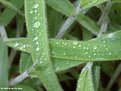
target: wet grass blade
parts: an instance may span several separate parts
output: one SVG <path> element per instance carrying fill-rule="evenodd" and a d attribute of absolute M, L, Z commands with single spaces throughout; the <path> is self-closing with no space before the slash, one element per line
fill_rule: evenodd
<path fill-rule="evenodd" d="M 78 60 L 82 62 L 95 61 L 104 61 L 117 60 L 121 58 L 121 49 L 120 51 L 121 47 L 120 46 L 121 42 L 120 37 L 121 39 L 120 35 L 121 37 L 121 31 L 119 31 L 117 32 L 111 33 L 104 36 L 98 37 L 100 38 L 95 38 L 91 40 L 87 41 L 79 41 L 65 40 L 61 40 L 51 39 L 50 42 L 51 56 L 53 58 L 61 59 L 72 60 Z M 18 39 L 17 41 L 13 40 L 13 42 L 11 41 L 8 42 L 8 45 L 12 47 L 17 48 L 20 50 L 20 48 L 23 46 L 15 46 L 16 44 L 16 42 L 22 45 L 22 40 L 18 42 Z M 23 40 L 24 44 L 26 40 L 27 41 L 25 38 L 25 41 Z M 28 46 L 29 45 L 31 44 L 28 44 L 28 42 L 26 42 Z M 29 48 L 28 48 L 26 49 L 31 49 Z"/>
<path fill-rule="evenodd" d="M 93 64 L 91 63 L 87 63 L 87 65 L 83 68 L 79 77 L 78 84 L 77 82 L 77 87 L 76 91 L 95 91 L 93 80 L 92 73 L 92 68 Z"/>
<path fill-rule="evenodd" d="M 80 0 L 80 4 L 83 9 L 90 8 L 94 6 L 98 5 L 107 1 L 109 0 L 92 0 L 94 1 L 90 0 Z"/>
<path fill-rule="evenodd" d="M 33 62 L 35 65 L 35 71 L 37 72 L 35 72 L 41 80 L 45 87 L 48 91 L 62 91 L 62 90 L 60 86 L 55 73 L 53 67 L 50 57 L 49 51 L 49 47 L 47 29 L 46 10 L 45 1 L 46 0 L 31 0 L 31 3 L 29 0 L 25 0 L 25 14 L 27 29 L 30 40 L 31 48 L 31 53 L 33 61 Z"/>

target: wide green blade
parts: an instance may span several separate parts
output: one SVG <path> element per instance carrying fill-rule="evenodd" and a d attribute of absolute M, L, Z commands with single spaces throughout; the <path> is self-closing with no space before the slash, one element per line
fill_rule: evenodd
<path fill-rule="evenodd" d="M 64 40 L 56 40 L 54 39 L 50 40 L 50 44 L 51 54 L 52 52 L 51 57 L 61 59 L 74 60 L 78 60 L 82 62 L 95 61 L 104 61 L 117 60 L 121 58 L 121 45 L 120 47 L 121 42 L 120 37 L 121 39 L 121 31 L 119 31 L 117 32 L 111 33 L 104 36 L 87 41 L 80 41 Z M 20 38 L 20 41 L 12 40 L 8 41 L 7 45 L 11 46 L 12 47 L 16 48 L 20 50 L 21 46 L 16 47 L 15 44 L 20 42 L 21 45 L 22 44 L 22 40 Z M 27 41 L 26 39 L 23 39 L 23 42 Z M 29 42 L 26 42 L 26 45 L 31 45 L 27 43 Z M 31 48 L 26 48 L 29 49 Z M 28 49 L 27 51 L 29 51 Z"/>
<path fill-rule="evenodd" d="M 62 91 L 61 87 L 60 86 L 55 73 L 53 67 L 50 57 L 49 52 L 49 45 L 48 41 L 47 26 L 46 13 L 45 9 L 46 11 L 46 6 L 45 2 L 47 1 L 43 0 L 31 0 L 31 3 L 30 0 L 25 0 L 25 13 L 26 23 L 28 34 L 30 39 L 31 49 L 31 54 L 33 62 L 35 65 L 35 72 L 41 80 L 45 87 L 48 91 Z"/>

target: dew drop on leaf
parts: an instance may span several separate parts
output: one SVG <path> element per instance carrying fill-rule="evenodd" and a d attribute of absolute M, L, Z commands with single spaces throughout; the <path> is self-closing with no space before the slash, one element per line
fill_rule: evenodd
<path fill-rule="evenodd" d="M 73 45 L 77 45 L 78 43 L 79 42 L 75 41 L 74 40 Z"/>
<path fill-rule="evenodd" d="M 40 5 L 36 4 L 34 6 L 35 9 L 39 7 L 38 6 Z"/>
<path fill-rule="evenodd" d="M 34 27 L 37 28 L 40 26 L 40 22 L 38 21 L 34 23 Z"/>
<path fill-rule="evenodd" d="M 14 46 L 16 47 L 20 44 L 17 43 L 16 42 Z"/>
<path fill-rule="evenodd" d="M 39 51 L 39 47 L 38 48 L 37 46 L 36 51 Z"/>

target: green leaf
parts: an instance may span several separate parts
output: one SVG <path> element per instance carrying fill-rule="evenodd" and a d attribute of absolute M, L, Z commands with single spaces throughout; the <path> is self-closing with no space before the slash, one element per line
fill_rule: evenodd
<path fill-rule="evenodd" d="M 98 35 L 99 30 L 100 30 L 98 25 L 92 20 L 83 14 L 78 14 L 80 15 L 76 16 L 76 20 L 83 26 L 94 34 L 97 35 Z"/>
<path fill-rule="evenodd" d="M 18 9 L 17 8 L 17 7 L 13 5 L 13 4 L 8 1 L 4 0 L 0 0 L 0 2 L 10 9 L 16 12 L 23 17 L 24 17 L 24 14 Z"/>
<path fill-rule="evenodd" d="M 64 71 L 68 69 L 79 65 L 83 63 L 79 61 L 73 61 L 61 59 L 52 59 L 55 71 L 57 72 Z M 21 55 L 20 64 L 19 69 L 20 73 L 22 73 L 27 70 L 29 69 L 29 66 L 30 68 L 33 64 L 32 59 L 30 54 L 26 53 L 23 52 Z"/>
<path fill-rule="evenodd" d="M 32 67 L 33 61 L 32 63 L 32 59 L 30 55 L 30 54 L 22 52 L 21 55 L 19 69 L 20 73 L 22 73 L 27 70 L 31 65 Z"/>
<path fill-rule="evenodd" d="M 83 9 L 89 8 L 95 6 L 99 4 L 101 4 L 109 0 L 80 0 L 80 4 Z"/>
<path fill-rule="evenodd" d="M 99 89 L 100 79 L 100 67 L 96 65 L 94 65 L 92 70 L 93 74 L 93 79 L 95 90 L 96 91 L 100 90 Z"/>
<path fill-rule="evenodd" d="M 62 13 L 63 14 L 65 14 L 67 16 L 71 16 L 74 9 L 73 10 L 73 5 L 68 1 L 70 0 L 47 0 L 48 5 L 49 5 L 56 10 Z"/>
<path fill-rule="evenodd" d="M 52 7 L 56 10 L 60 12 L 69 17 L 73 15 L 75 9 L 72 5 L 71 3 L 67 3 L 67 0 L 57 0 L 59 1 L 55 0 L 47 0 L 49 5 Z M 75 17 L 75 18 L 79 23 L 90 31 L 94 34 L 97 35 L 98 31 L 99 33 L 99 28 L 95 22 L 94 21 L 83 14 L 81 14 L 85 12 L 86 11 L 82 12 L 76 16 L 72 16 L 74 17 Z M 71 12 L 69 13 L 67 15 L 67 12 Z M 66 10 L 69 9 L 71 10 Z"/>
<path fill-rule="evenodd" d="M 9 23 L 14 17 L 17 13 L 12 10 L 8 8 L 5 8 L 5 9 L 0 16 L 0 25 L 2 25 L 7 26 Z M 22 0 L 9 0 L 9 2 L 13 4 L 13 5 L 19 9 L 22 8 L 22 7 L 24 3 L 24 1 Z M 9 16 L 8 17 L 8 15 L 9 15 Z"/>
<path fill-rule="evenodd" d="M 88 64 L 87 62 L 87 64 L 82 70 L 81 74 L 80 74 L 78 82 L 76 91 L 95 91 L 93 80 L 92 73 L 92 66 L 93 64 L 89 62 Z"/>
<path fill-rule="evenodd" d="M 1 78 L 0 85 L 0 89 L 6 87 L 7 87 L 8 83 L 8 57 L 7 48 L 3 42 L 1 38 L 0 39 L 0 49 L 1 47 L 0 56 L 0 80 Z"/>
<path fill-rule="evenodd" d="M 80 62 L 97 61 L 105 61 L 116 60 L 121 59 L 121 45 L 120 47 L 121 42 L 120 37 L 121 39 L 121 31 L 116 32 L 112 33 L 99 37 L 100 38 L 95 38 L 91 40 L 87 41 L 80 41 L 64 40 L 56 40 L 54 39 L 50 40 L 50 49 L 52 54 L 51 55 L 52 58 L 62 59 L 71 60 L 77 60 L 75 61 L 79 60 Z M 15 48 L 17 48 L 14 46 L 16 42 L 15 40 L 9 41 L 8 41 L 7 45 L 11 46 Z M 20 38 L 20 44 L 22 44 L 22 40 Z M 20 47 L 22 46 L 19 46 L 17 47 L 20 51 Z M 27 45 L 31 45 L 29 44 L 26 42 Z M 25 44 L 24 40 L 23 38 L 23 41 Z M 26 38 L 25 41 L 27 41 Z M 19 43 L 18 40 L 17 43 Z M 32 48 L 27 48 L 30 49 Z"/>
<path fill-rule="evenodd" d="M 28 85 L 24 84 L 19 84 L 15 86 L 17 87 L 15 88 L 21 89 L 23 91 L 37 91 Z M 16 91 L 20 91 L 18 90 L 13 90 Z"/>
<path fill-rule="evenodd" d="M 45 87 L 48 91 L 62 91 L 62 90 L 60 86 L 55 73 L 53 67 L 50 57 L 49 52 L 49 45 L 48 41 L 47 26 L 46 13 L 45 9 L 46 11 L 46 4 L 45 6 L 46 1 L 44 0 L 31 0 L 31 3 L 29 0 L 25 0 L 25 12 L 26 24 L 29 37 L 30 41 L 31 49 L 31 54 L 33 62 L 35 65 L 35 71 L 36 75 L 40 78 Z"/>

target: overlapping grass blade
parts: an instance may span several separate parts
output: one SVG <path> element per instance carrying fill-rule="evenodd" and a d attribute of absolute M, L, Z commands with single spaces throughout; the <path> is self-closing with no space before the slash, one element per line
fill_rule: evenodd
<path fill-rule="evenodd" d="M 29 0 L 25 0 L 25 13 L 26 23 L 28 34 L 30 39 L 31 49 L 31 54 L 33 62 L 34 65 L 35 63 L 35 70 L 34 74 L 35 72 L 41 80 L 44 85 L 48 91 L 62 91 L 61 87 L 60 86 L 55 73 L 53 67 L 50 57 L 49 52 L 49 45 L 48 40 L 49 42 L 48 38 L 47 29 L 46 10 L 45 12 L 46 8 L 45 3 L 47 1 L 43 0 L 31 0 L 31 3 Z"/>
<path fill-rule="evenodd" d="M 121 58 L 121 52 L 120 48 L 121 40 L 120 42 L 121 31 L 116 32 L 112 33 L 111 33 L 104 36 L 98 37 L 100 38 L 95 38 L 91 40 L 87 41 L 79 41 L 65 40 L 61 40 L 51 39 L 50 42 L 51 56 L 53 58 L 61 59 L 74 60 L 78 60 L 82 62 L 95 61 L 104 61 L 117 60 Z M 25 49 L 25 50 L 22 49 L 23 45 L 31 45 L 26 41 L 29 41 L 25 39 L 21 40 L 22 39 L 18 40 L 20 39 L 16 40 L 12 40 L 8 41 L 7 45 L 11 46 L 12 47 L 16 48 L 20 50 L 27 51 L 25 52 L 29 52 L 31 51 L 27 49 L 30 49 L 30 47 Z M 18 43 L 21 45 L 16 46 L 16 43 Z M 24 43 L 24 44 L 22 43 L 23 41 Z"/>
<path fill-rule="evenodd" d="M 18 7 L 16 7 L 11 3 L 8 1 L 4 0 L 0 0 L 0 2 L 10 9 L 16 12 L 23 17 L 24 17 L 24 14 L 18 9 L 16 8 Z"/>
<path fill-rule="evenodd" d="M 0 16 L 0 25 L 2 25 L 7 26 L 17 13 L 17 12 L 14 11 L 8 8 L 5 8 L 5 9 Z M 9 0 L 9 2 L 13 4 L 13 5 L 19 9 L 21 9 L 24 4 L 24 0 Z M 9 15 L 9 16 L 8 17 L 8 15 Z"/>
<path fill-rule="evenodd" d="M 53 61 L 54 68 L 56 72 L 64 71 L 68 69 L 79 65 L 82 64 L 80 61 L 73 61 L 61 59 L 54 59 L 53 57 L 52 61 Z M 21 56 L 19 69 L 20 73 L 22 73 L 30 68 L 33 64 L 32 59 L 30 54 L 26 53 L 23 52 Z"/>
<path fill-rule="evenodd" d="M 93 80 L 92 71 L 92 63 L 88 63 L 82 70 L 80 75 L 79 78 L 76 91 L 95 91 Z"/>
<path fill-rule="evenodd" d="M 109 0 L 80 0 L 80 4 L 83 9 L 90 8 L 93 6 L 95 6 L 105 2 Z"/>

